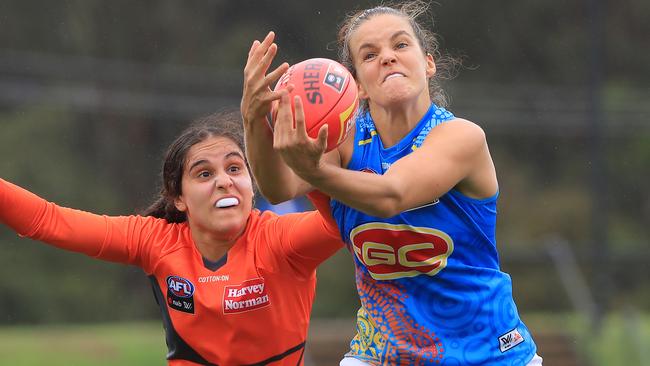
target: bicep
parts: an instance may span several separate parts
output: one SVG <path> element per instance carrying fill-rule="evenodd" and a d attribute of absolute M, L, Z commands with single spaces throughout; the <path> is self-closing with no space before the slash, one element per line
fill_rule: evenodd
<path fill-rule="evenodd" d="M 65 250 L 81 253 L 95 258 L 120 262 L 126 262 L 128 248 L 126 241 L 126 236 L 119 234 L 123 231 L 118 223 L 119 219 L 55 205 L 55 204 L 47 202 L 42 213 L 38 218 L 33 230 L 24 235 Z"/>
<path fill-rule="evenodd" d="M 297 223 L 291 227 L 289 244 L 291 245 L 290 252 L 295 254 L 298 259 L 310 261 L 314 263 L 314 267 L 333 254 L 343 246 L 336 224 L 331 220 L 326 219 L 319 211 L 311 211 L 299 214 L 301 216 Z"/>
<path fill-rule="evenodd" d="M 308 278 L 318 265 L 331 256 L 337 251 L 344 246 L 336 226 L 329 221 L 323 218 L 321 214 L 316 211 L 305 212 L 285 215 L 278 218 L 274 229 L 277 241 L 274 252 L 281 256 L 284 262 L 297 274 Z"/>
<path fill-rule="evenodd" d="M 159 257 L 161 244 L 166 242 L 169 235 L 173 235 L 172 229 L 172 225 L 163 220 L 152 217 L 134 216 L 122 216 L 120 217 L 106 217 L 107 223 L 106 239 L 99 252 L 95 257 L 103 260 L 134 265 L 141 267 L 149 274 Z"/>
<path fill-rule="evenodd" d="M 56 230 L 46 229 L 43 233 L 47 235 L 45 241 L 63 249 L 83 253 L 91 257 L 106 261 L 135 265 L 142 267 L 144 263 L 149 263 L 146 259 L 150 253 L 147 233 L 152 232 L 155 222 L 155 218 L 136 216 L 112 216 L 98 215 L 82 211 L 63 208 L 60 208 L 62 212 L 59 218 L 49 223 L 49 227 L 56 226 Z"/>
<path fill-rule="evenodd" d="M 394 163 L 384 175 L 396 188 L 405 208 L 411 208 L 429 203 L 443 195 L 467 178 L 475 167 L 485 146 L 485 137 L 483 131 L 476 125 L 468 121 L 456 120 L 438 126 L 431 130 L 421 147 Z"/>

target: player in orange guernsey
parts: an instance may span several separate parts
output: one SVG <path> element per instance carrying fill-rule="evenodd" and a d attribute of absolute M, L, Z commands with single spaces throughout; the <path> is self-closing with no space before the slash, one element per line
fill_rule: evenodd
<path fill-rule="evenodd" d="M 331 217 L 325 218 L 316 211 L 279 216 L 269 211 L 263 213 L 253 208 L 254 188 L 243 150 L 243 134 L 238 116 L 221 114 L 203 119 L 180 135 L 168 150 L 162 171 L 163 185 L 160 198 L 141 216 L 108 217 L 58 206 L 0 178 L 0 221 L 23 236 L 40 240 L 63 249 L 83 253 L 94 258 L 139 266 L 149 275 L 162 315 L 168 348 L 168 365 L 302 365 L 309 320 L 315 291 L 316 267 L 343 246 Z M 329 211 L 327 202 L 314 200 L 319 209 Z"/>

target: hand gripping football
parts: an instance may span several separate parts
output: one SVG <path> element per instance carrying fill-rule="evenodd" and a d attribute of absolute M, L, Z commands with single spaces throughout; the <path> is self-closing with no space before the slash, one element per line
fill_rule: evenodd
<path fill-rule="evenodd" d="M 312 58 L 293 65 L 282 75 L 275 86 L 275 91 L 285 88 L 291 83 L 295 86 L 290 95 L 293 104 L 293 96 L 297 95 L 301 97 L 305 116 L 305 125 L 307 133 L 311 138 L 316 138 L 322 125 L 327 124 L 328 128 L 327 151 L 334 149 L 344 141 L 353 125 L 358 107 L 358 92 L 356 82 L 348 70 L 336 61 L 324 58 Z"/>

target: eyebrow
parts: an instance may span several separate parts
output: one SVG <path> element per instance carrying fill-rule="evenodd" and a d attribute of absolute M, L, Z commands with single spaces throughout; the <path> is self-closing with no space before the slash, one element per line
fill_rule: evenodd
<path fill-rule="evenodd" d="M 226 154 L 225 158 L 229 158 L 234 156 L 239 158 L 245 161 L 245 159 L 243 155 L 239 152 L 237 151 L 233 151 L 227 154 Z"/>
<path fill-rule="evenodd" d="M 396 32 L 389 38 L 392 40 L 404 35 L 408 36 L 409 38 L 413 38 L 412 37 L 407 31 L 403 30 L 400 30 Z M 365 48 L 369 48 L 373 47 L 374 43 L 366 42 L 361 45 L 358 49 L 359 52 Z"/>
<path fill-rule="evenodd" d="M 233 157 L 237 157 L 245 161 L 245 159 L 241 153 L 237 151 L 234 151 L 227 153 L 224 158 L 227 159 Z M 195 168 L 195 167 L 205 163 L 209 163 L 207 159 L 201 159 L 194 162 L 189 166 L 188 171 L 188 172 Z"/>
<path fill-rule="evenodd" d="M 188 172 L 195 168 L 195 167 L 208 162 L 206 159 L 201 159 L 191 164 L 188 169 Z"/>

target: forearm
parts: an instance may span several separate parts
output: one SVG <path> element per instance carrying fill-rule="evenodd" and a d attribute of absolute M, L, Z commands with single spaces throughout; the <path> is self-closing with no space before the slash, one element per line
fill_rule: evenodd
<path fill-rule="evenodd" d="M 106 236 L 106 223 L 103 217 L 55 205 L 20 187 L 0 179 L 0 221 L 16 231 L 19 235 L 42 241 L 67 250 L 84 253 L 90 256 L 96 256 L 100 252 Z"/>
<path fill-rule="evenodd" d="M 306 172 L 297 172 L 303 179 L 309 182 L 316 188 L 334 199 L 343 203 L 348 206 L 371 215 L 381 217 L 390 217 L 400 212 L 402 208 L 403 195 L 400 183 L 387 176 L 370 173 L 344 169 L 332 164 L 325 163 L 317 169 Z"/>
<path fill-rule="evenodd" d="M 38 221 L 38 217 L 42 216 L 46 209 L 46 201 L 27 191 L 7 181 L 0 179 L 0 221 L 15 231 L 22 236 L 27 236 L 32 231 Z"/>
<path fill-rule="evenodd" d="M 257 121 L 245 121 L 245 135 L 246 155 L 257 184 L 263 196 L 273 204 L 279 203 L 301 195 L 305 193 L 311 189 L 310 185 L 297 176 L 286 164 L 279 153 L 273 149 L 273 136 L 272 132 L 264 119 Z"/>
<path fill-rule="evenodd" d="M 111 218 L 82 211 L 58 206 L 20 187 L 0 179 L 0 221 L 22 236 L 41 241 L 65 250 L 81 253 L 100 259 L 123 263 L 137 264 L 134 254 L 136 250 L 129 250 L 127 237 L 128 217 Z"/>

